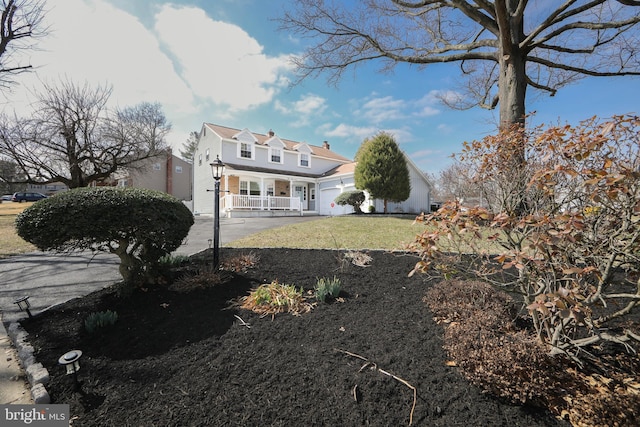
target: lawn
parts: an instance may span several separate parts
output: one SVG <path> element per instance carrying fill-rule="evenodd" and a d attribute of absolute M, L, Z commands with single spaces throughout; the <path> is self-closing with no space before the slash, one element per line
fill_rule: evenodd
<path fill-rule="evenodd" d="M 290 225 L 279 228 L 266 230 L 232 242 L 224 246 L 240 248 L 262 247 L 282 247 L 304 249 L 375 249 L 394 250 L 401 249 L 415 240 L 416 235 L 424 230 L 424 226 L 415 222 L 415 216 L 411 215 L 396 216 L 366 215 L 324 217 L 320 220 Z"/>
<path fill-rule="evenodd" d="M 13 255 L 35 251 L 36 247 L 26 242 L 16 234 L 14 222 L 15 223 L 15 217 L 27 207 L 33 204 L 33 202 L 22 203 L 6 202 L 0 203 L 0 258 L 4 258 Z"/>

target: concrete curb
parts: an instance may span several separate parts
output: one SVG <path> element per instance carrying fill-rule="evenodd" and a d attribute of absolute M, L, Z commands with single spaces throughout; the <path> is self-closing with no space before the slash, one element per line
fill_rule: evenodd
<path fill-rule="evenodd" d="M 35 348 L 27 341 L 28 334 L 21 326 L 18 322 L 12 322 L 7 330 L 8 335 L 14 344 L 18 355 L 18 358 L 27 376 L 31 389 L 30 389 L 32 398 L 35 404 L 46 404 L 50 403 L 50 397 L 45 387 L 50 379 L 49 372 L 42 364 L 37 362 L 34 355 Z"/>

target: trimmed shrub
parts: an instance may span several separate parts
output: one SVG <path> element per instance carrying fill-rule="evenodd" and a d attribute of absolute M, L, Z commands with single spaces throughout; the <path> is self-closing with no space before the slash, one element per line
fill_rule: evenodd
<path fill-rule="evenodd" d="M 336 197 L 335 202 L 336 203 L 341 206 L 349 205 L 353 207 L 355 213 L 363 213 L 360 207 L 364 202 L 366 197 L 363 191 L 356 190 L 342 193 Z"/>
<path fill-rule="evenodd" d="M 82 250 L 101 251 L 116 254 L 120 259 L 120 272 L 127 288 L 136 283 L 141 284 L 152 279 L 157 270 L 159 260 L 179 247 L 194 222 L 191 212 L 181 201 L 165 193 L 145 189 L 101 187 L 73 189 L 43 200 L 27 208 L 16 219 L 17 234 L 42 250 L 67 251 Z"/>

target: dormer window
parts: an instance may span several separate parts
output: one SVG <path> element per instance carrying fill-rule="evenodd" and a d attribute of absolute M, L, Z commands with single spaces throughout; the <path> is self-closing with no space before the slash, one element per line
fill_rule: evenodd
<path fill-rule="evenodd" d="M 310 167 L 310 155 L 306 153 L 300 153 L 299 156 L 299 166 L 304 167 Z"/>
<path fill-rule="evenodd" d="M 252 144 L 246 143 L 240 143 L 240 157 L 242 158 L 246 158 L 251 159 L 252 157 Z"/>
<path fill-rule="evenodd" d="M 270 162 L 277 163 L 282 163 L 282 149 L 277 147 L 270 147 L 269 152 L 270 150 L 270 158 L 269 156 Z"/>

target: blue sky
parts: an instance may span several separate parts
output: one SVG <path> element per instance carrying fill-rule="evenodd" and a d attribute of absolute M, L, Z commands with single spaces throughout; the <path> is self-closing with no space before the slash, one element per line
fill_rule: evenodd
<path fill-rule="evenodd" d="M 290 88 L 293 72 L 289 59 L 303 50 L 305 41 L 277 30 L 276 18 L 288 2 L 283 0 L 182 0 L 170 2 L 159 0 L 47 0 L 47 20 L 52 33 L 38 43 L 39 50 L 31 53 L 30 63 L 36 67 L 36 73 L 18 76 L 18 85 L 3 104 L 5 110 L 28 111 L 28 103 L 41 81 L 51 82 L 62 77 L 93 84 L 109 84 L 113 86 L 112 102 L 120 106 L 130 106 L 145 101 L 161 103 L 173 130 L 167 139 L 174 148 L 180 149 L 192 130 L 199 130 L 204 121 L 265 134 L 271 128 L 281 137 L 317 145 L 327 140 L 335 152 L 352 159 L 362 140 L 382 130 L 392 132 L 402 148 L 423 171 L 435 174 L 451 162 L 450 156 L 461 149 L 463 142 L 481 138 L 494 131 L 498 113 L 477 108 L 466 111 L 450 110 L 436 100 L 434 94 L 455 90 L 458 67 L 454 64 L 434 65 L 422 70 L 401 64 L 390 74 L 377 73 L 380 64 L 370 63 L 346 73 L 338 88 L 328 86 L 323 77 Z M 536 121 L 544 123 L 575 122 L 596 115 L 604 117 L 631 112 L 639 113 L 640 78 L 589 78 L 560 90 L 555 97 L 529 98 L 527 109 L 536 112 Z"/>

